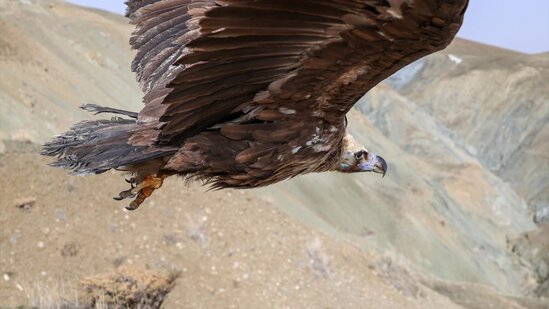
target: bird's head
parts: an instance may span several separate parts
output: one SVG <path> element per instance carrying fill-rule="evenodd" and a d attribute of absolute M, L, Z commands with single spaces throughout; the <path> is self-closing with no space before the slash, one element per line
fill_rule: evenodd
<path fill-rule="evenodd" d="M 343 141 L 341 157 L 338 164 L 337 170 L 344 173 L 367 172 L 373 172 L 385 175 L 387 171 L 387 165 L 385 160 L 381 156 L 369 151 L 357 142 L 351 135 L 347 134 L 344 138 Z"/>

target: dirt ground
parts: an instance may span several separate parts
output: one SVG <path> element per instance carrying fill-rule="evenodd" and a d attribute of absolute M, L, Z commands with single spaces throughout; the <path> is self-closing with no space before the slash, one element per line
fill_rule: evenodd
<path fill-rule="evenodd" d="M 412 280 L 402 280 L 407 274 L 392 271 L 374 252 L 363 252 L 346 243 L 339 242 L 313 230 L 262 201 L 242 191 L 205 192 L 204 188 L 197 186 L 186 187 L 181 179 L 169 179 L 163 188 L 136 212 L 123 211 L 124 204 L 111 200 L 112 196 L 126 187 L 123 176 L 114 172 L 92 177 L 68 177 L 65 172 L 46 167 L 48 160 L 34 154 L 18 153 L 0 155 L 0 208 L 2 212 L 0 218 L 0 307 L 11 307 L 49 299 L 54 302 L 58 295 L 75 298 L 76 285 L 84 277 L 110 272 L 122 266 L 150 269 L 166 273 L 180 270 L 181 274 L 165 303 L 164 308 L 456 308 L 457 304 Z"/>

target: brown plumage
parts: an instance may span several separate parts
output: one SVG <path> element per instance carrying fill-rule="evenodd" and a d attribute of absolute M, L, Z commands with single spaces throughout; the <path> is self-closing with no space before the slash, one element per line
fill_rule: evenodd
<path fill-rule="evenodd" d="M 91 105 L 83 107 L 95 113 L 110 112 L 134 118 L 82 122 L 44 146 L 44 154 L 60 156 L 53 165 L 73 169 L 75 173 L 100 173 L 113 168 L 130 171 L 136 176 L 131 180 L 133 189 L 121 193 L 120 198 L 137 197 L 130 207 L 135 208 L 160 185 L 165 177 L 175 174 L 203 180 L 215 188 L 249 188 L 268 185 L 300 174 L 333 170 L 344 172 L 372 171 L 385 174 L 387 167 L 384 160 L 355 142 L 345 131 L 345 116 L 357 100 L 378 83 L 412 61 L 446 47 L 454 37 L 462 22 L 468 0 L 149 0 L 129 0 L 127 14 L 136 29 L 130 41 L 137 53 L 132 66 L 144 92 L 144 107 L 139 114 Z"/>

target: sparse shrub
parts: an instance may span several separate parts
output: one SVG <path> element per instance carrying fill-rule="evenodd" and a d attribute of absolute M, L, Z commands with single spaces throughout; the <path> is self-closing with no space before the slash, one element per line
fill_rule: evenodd
<path fill-rule="evenodd" d="M 153 271 L 127 268 L 122 268 L 113 274 L 96 276 L 87 278 L 81 281 L 79 288 L 79 298 L 81 303 L 87 308 L 139 309 L 143 308 L 160 308 L 166 296 L 174 287 L 178 274 L 173 274 L 166 276 Z"/>
<path fill-rule="evenodd" d="M 390 256 L 384 256 L 377 261 L 374 266 L 375 272 L 404 296 L 416 298 L 423 295 L 420 285 L 418 283 L 418 279 L 414 278 L 414 275 L 405 267 L 396 262 Z"/>
<path fill-rule="evenodd" d="M 329 266 L 329 258 L 322 246 L 320 239 L 316 238 L 308 243 L 307 242 L 306 248 L 306 252 L 308 256 L 309 260 L 309 265 L 314 272 L 318 275 L 324 277 L 328 277 L 330 273 Z"/>
<path fill-rule="evenodd" d="M 70 309 L 83 308 L 78 304 L 76 290 L 73 286 L 64 282 L 58 282 L 51 280 L 44 282 L 36 281 L 29 285 L 24 287 L 24 290 L 30 303 L 29 307 L 21 306 L 21 308 L 30 309 Z"/>
<path fill-rule="evenodd" d="M 166 296 L 174 288 L 178 273 L 173 273 L 167 276 L 154 271 L 129 268 L 120 268 L 116 273 L 89 277 L 82 280 L 77 288 L 63 282 L 57 283 L 50 280 L 41 283 L 37 282 L 24 288 L 29 300 L 29 307 L 21 306 L 21 308 L 30 309 L 82 309 L 86 308 L 103 309 L 149 309 L 160 308 Z"/>
<path fill-rule="evenodd" d="M 204 247 L 208 244 L 208 239 L 204 230 L 205 219 L 204 218 L 200 218 L 197 220 L 193 219 L 191 216 L 187 215 L 187 231 L 190 238 L 201 246 Z"/>

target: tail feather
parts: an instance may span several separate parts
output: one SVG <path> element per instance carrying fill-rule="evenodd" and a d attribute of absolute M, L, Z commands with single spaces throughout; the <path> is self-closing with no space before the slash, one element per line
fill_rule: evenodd
<path fill-rule="evenodd" d="M 82 109 L 95 114 L 96 115 L 102 113 L 111 113 L 123 115 L 136 119 L 137 119 L 138 115 L 138 113 L 114 108 L 107 107 L 103 107 L 98 105 L 92 104 L 87 104 L 80 107 Z"/>
<path fill-rule="evenodd" d="M 144 162 L 172 154 L 176 151 L 173 147 L 145 146 L 132 146 L 128 141 L 134 131 L 138 130 L 137 120 L 131 119 L 114 118 L 109 120 L 84 121 L 76 124 L 67 132 L 63 133 L 44 145 L 41 154 L 47 156 L 55 156 L 59 159 L 50 165 L 72 170 L 72 174 L 81 175 L 102 173 L 108 170 Z M 119 113 L 113 110 L 108 111 Z"/>

